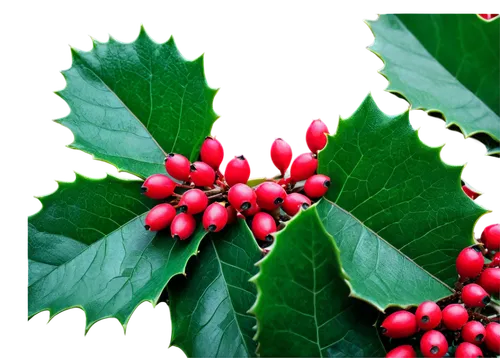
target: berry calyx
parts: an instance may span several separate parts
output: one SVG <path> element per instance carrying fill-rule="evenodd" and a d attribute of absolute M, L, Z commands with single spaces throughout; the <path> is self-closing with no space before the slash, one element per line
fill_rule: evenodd
<path fill-rule="evenodd" d="M 500 224 L 494 224 L 486 227 L 483 231 L 481 236 L 481 240 L 487 249 L 494 251 L 500 251 Z"/>
<path fill-rule="evenodd" d="M 165 160 L 165 165 L 167 173 L 174 178 L 181 181 L 188 181 L 190 174 L 190 163 L 188 159 L 182 155 L 173 153 L 169 153 Z"/>
<path fill-rule="evenodd" d="M 182 212 L 193 215 L 202 212 L 207 207 L 208 203 L 208 198 L 202 190 L 198 189 L 190 189 L 185 192 L 182 196 L 179 202 L 179 210 Z"/>
<path fill-rule="evenodd" d="M 218 170 L 223 160 L 224 156 L 224 152 L 223 148 L 221 144 L 217 139 L 210 137 L 206 137 L 206 138 L 201 147 L 200 152 L 200 156 L 202 161 L 207 164 L 215 170 Z"/>
<path fill-rule="evenodd" d="M 274 164 L 279 171 L 283 177 L 291 162 L 292 156 L 292 150 L 289 144 L 282 139 L 278 137 L 273 143 L 271 147 L 271 158 Z"/>
<path fill-rule="evenodd" d="M 426 330 L 430 330 L 435 328 L 441 323 L 442 315 L 441 309 L 439 307 L 435 302 L 431 301 L 425 301 L 419 305 L 415 313 L 415 314 L 419 328 Z"/>
<path fill-rule="evenodd" d="M 309 148 L 311 152 L 315 153 L 325 147 L 327 142 L 327 138 L 326 134 L 330 134 L 329 133 L 327 126 L 319 119 L 313 120 L 307 130 L 306 135 L 306 141 Z"/>
<path fill-rule="evenodd" d="M 263 212 L 258 212 L 253 218 L 251 226 L 252 231 L 257 239 L 263 241 L 270 242 L 273 240 L 272 233 L 276 232 L 277 228 L 274 218 L 270 214 Z"/>
<path fill-rule="evenodd" d="M 326 194 L 330 185 L 330 178 L 327 176 L 321 174 L 317 174 L 312 176 L 307 179 L 304 185 L 304 191 L 307 196 L 314 199 L 319 198 Z"/>
<path fill-rule="evenodd" d="M 457 257 L 456 262 L 456 268 L 459 275 L 463 278 L 474 278 L 480 274 L 484 264 L 484 258 L 478 246 L 471 246 L 473 247 L 468 247 L 462 250 Z"/>
<path fill-rule="evenodd" d="M 146 179 L 143 184 L 141 188 L 142 192 L 148 197 L 157 200 L 166 198 L 172 195 L 177 185 L 175 182 L 166 175 L 162 174 L 153 174 Z"/>
<path fill-rule="evenodd" d="M 416 318 L 414 314 L 407 311 L 402 310 L 394 312 L 385 318 L 381 325 L 381 330 L 382 334 L 388 337 L 393 338 L 402 338 L 411 336 L 417 332 L 417 322 Z"/>
<path fill-rule="evenodd" d="M 209 165 L 203 162 L 196 162 L 190 165 L 190 177 L 192 182 L 197 186 L 202 187 L 211 186 L 215 183 L 216 175 L 214 169 Z"/>
<path fill-rule="evenodd" d="M 435 330 L 432 330 L 425 332 L 420 341 L 420 347 L 422 354 L 426 357 L 443 357 L 447 353 L 448 349 L 448 345 L 447 341 L 445 337 L 441 332 Z"/>
<path fill-rule="evenodd" d="M 484 341 L 486 333 L 485 328 L 480 322 L 476 321 L 468 321 L 463 327 L 461 331 L 461 336 L 464 341 L 476 345 L 480 345 Z"/>
<path fill-rule="evenodd" d="M 203 225 L 205 229 L 210 232 L 218 232 L 222 230 L 226 225 L 228 221 L 228 213 L 225 207 L 219 203 L 215 202 L 208 206 L 204 212 L 202 220 Z"/>
<path fill-rule="evenodd" d="M 483 357 L 483 353 L 480 348 L 475 345 L 468 342 L 464 342 L 460 344 L 459 344 L 455 352 L 455 357 L 464 358 L 476 358 Z"/>
<path fill-rule="evenodd" d="M 238 211 L 242 211 L 247 210 L 252 207 L 252 203 L 256 202 L 256 194 L 254 190 L 247 185 L 241 183 L 237 183 L 229 189 L 228 196 L 228 200 L 231 205 Z"/>
<path fill-rule="evenodd" d="M 255 199 L 254 201 L 251 202 L 251 207 L 248 209 L 241 212 L 245 217 L 249 217 L 253 216 L 259 212 L 260 212 L 260 208 L 257 203 Z"/>
<path fill-rule="evenodd" d="M 196 227 L 196 222 L 193 216 L 189 214 L 184 213 L 180 213 L 175 216 L 171 224 L 171 236 L 175 239 L 184 240 L 190 237 L 193 233 Z"/>
<path fill-rule="evenodd" d="M 159 231 L 164 229 L 169 226 L 176 215 L 176 210 L 172 205 L 165 203 L 154 206 L 146 215 L 145 222 L 145 229 L 151 231 Z"/>
<path fill-rule="evenodd" d="M 317 169 L 318 161 L 312 153 L 305 153 L 298 156 L 293 162 L 291 168 L 291 179 L 293 182 L 297 182 L 305 180 L 314 175 Z"/>
<path fill-rule="evenodd" d="M 458 304 L 451 304 L 447 306 L 442 310 L 442 321 L 445 326 L 450 330 L 456 331 L 461 329 L 465 324 L 468 320 L 468 314 L 466 309 L 462 305 Z"/>
<path fill-rule="evenodd" d="M 282 205 L 287 195 L 283 187 L 274 182 L 265 182 L 260 184 L 255 191 L 257 198 L 257 203 L 259 207 L 265 210 L 274 210 Z"/>
<path fill-rule="evenodd" d="M 393 349 L 387 353 L 386 358 L 416 358 L 416 355 L 417 356 L 415 351 L 411 345 L 403 345 Z"/>
<path fill-rule="evenodd" d="M 461 297 L 466 306 L 473 307 L 483 307 L 489 303 L 491 299 L 488 293 L 478 284 L 473 283 L 463 286 Z"/>
<path fill-rule="evenodd" d="M 480 286 L 484 288 L 486 292 L 497 297 L 500 296 L 500 268 L 486 268 L 481 274 L 477 282 Z"/>
<path fill-rule="evenodd" d="M 486 332 L 485 343 L 488 349 L 497 354 L 500 354 L 500 324 L 495 322 L 491 322 L 486 326 L 485 330 Z"/>
<path fill-rule="evenodd" d="M 477 198 L 480 194 L 476 192 L 471 189 L 466 185 L 463 185 L 462 188 L 464 192 L 467 196 L 473 200 Z"/>
<path fill-rule="evenodd" d="M 292 193 L 287 195 L 283 204 L 282 203 L 282 208 L 288 215 L 293 216 L 302 208 L 307 209 L 311 204 L 311 200 L 306 196 L 299 193 Z"/>
<path fill-rule="evenodd" d="M 230 160 L 226 167 L 225 173 L 225 177 L 226 181 L 229 186 L 233 186 L 239 183 L 247 183 L 250 176 L 250 167 L 247 161 L 243 155 L 242 156 L 238 156 Z"/>

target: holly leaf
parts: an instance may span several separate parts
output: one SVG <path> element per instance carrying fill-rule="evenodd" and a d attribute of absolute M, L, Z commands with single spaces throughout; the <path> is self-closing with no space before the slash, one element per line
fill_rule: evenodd
<path fill-rule="evenodd" d="M 403 96 L 410 102 L 413 108 L 442 113 L 448 126 L 458 126 L 466 137 L 482 133 L 491 137 L 484 141 L 484 136 L 476 137 L 487 145 L 491 155 L 500 152 L 500 18 L 488 22 L 474 14 L 398 14 L 396 15 L 381 15 L 378 20 L 368 22 L 375 36 L 375 41 L 369 49 L 384 61 L 385 67 L 380 73 L 389 80 L 388 91 Z"/>
<path fill-rule="evenodd" d="M 155 233 L 144 230 L 145 213 L 152 205 L 151 201 L 140 194 L 140 181 L 124 181 L 111 177 L 99 180 L 92 180 L 78 175 L 75 183 L 61 183 L 58 191 L 51 195 L 40 199 L 44 208 L 29 219 L 28 244 L 29 267 L 28 314 L 30 318 L 41 311 L 49 310 L 51 318 L 62 311 L 75 307 L 81 308 L 86 314 L 86 332 L 97 321 L 110 317 L 116 317 L 125 329 L 131 314 L 140 303 L 148 301 L 155 305 L 168 281 L 175 275 L 184 273 L 189 258 L 197 253 L 200 242 L 206 233 L 200 226 L 190 240 L 184 241 L 174 240 L 164 232 Z"/>
<path fill-rule="evenodd" d="M 254 264 L 263 256 L 244 220 L 239 220 L 236 224 L 225 228 L 222 232 L 211 235 L 211 239 L 204 242 L 197 263 L 188 273 L 187 279 L 181 277 L 171 282 L 168 286 L 172 323 L 172 337 L 171 344 L 180 347 L 188 357 L 255 357 L 256 343 L 252 340 L 253 328 L 256 323 L 255 318 L 247 313 L 256 298 L 256 288 L 248 281 L 258 271 Z"/>
<path fill-rule="evenodd" d="M 319 164 L 318 171 L 329 176 L 332 182 L 326 198 L 335 203 L 330 214 L 325 215 L 325 202 L 320 210 L 325 225 L 341 248 L 343 264 L 357 294 L 361 285 L 369 284 L 363 291 L 372 294 L 364 299 L 371 300 L 376 292 L 385 290 L 386 295 L 377 297 L 374 303 L 377 307 L 385 307 L 390 304 L 404 305 L 421 302 L 416 295 L 425 294 L 439 296 L 445 292 L 436 279 L 429 277 L 417 282 L 408 277 L 404 280 L 397 280 L 393 275 L 385 276 L 389 270 L 396 272 L 409 270 L 421 278 L 422 274 L 415 265 L 448 284 L 453 284 L 456 278 L 454 262 L 460 250 L 473 243 L 473 227 L 478 218 L 486 212 L 467 197 L 461 188 L 460 176 L 463 167 L 445 165 L 440 158 L 440 148 L 431 148 L 424 145 L 410 125 L 408 112 L 395 116 L 387 116 L 377 106 L 370 95 L 349 119 L 341 120 L 336 135 L 328 137 L 328 144 L 319 154 Z M 375 269 L 367 281 L 363 273 L 369 268 Z M 389 256 L 380 257 L 380 252 L 386 252 Z M 355 265 L 366 265 L 366 268 L 354 268 Z M 395 285 L 389 291 L 385 284 Z M 408 290 L 407 295 L 394 294 Z M 341 232 L 345 226 L 351 231 Z M 336 217 L 333 213 L 339 213 L 343 218 Z M 390 262 L 393 266 L 383 267 Z M 384 272 L 382 280 L 377 279 Z"/>
<path fill-rule="evenodd" d="M 210 134 L 211 128 L 217 117 L 211 106 L 217 90 L 210 89 L 205 81 L 202 56 L 193 61 L 187 61 L 180 55 L 172 38 L 165 43 L 159 44 L 152 41 L 141 26 L 139 37 L 132 43 L 125 44 L 110 38 L 106 44 L 93 40 L 93 48 L 89 53 L 72 49 L 72 68 L 63 72 L 68 86 L 58 94 L 70 105 L 71 114 L 57 121 L 72 130 L 76 140 L 69 146 L 90 153 L 97 159 L 111 163 L 120 169 L 144 178 L 152 174 L 164 171 L 164 161 L 166 153 L 173 152 L 183 154 L 191 160 L 197 159 L 200 147 L 205 137 Z"/>
<path fill-rule="evenodd" d="M 374 325 L 377 318 L 377 311 L 366 303 L 349 297 L 350 291 L 340 263 L 338 250 L 332 238 L 325 230 L 314 207 L 295 216 L 286 226 L 285 229 L 277 233 L 274 245 L 269 254 L 258 264 L 260 271 L 253 279 L 257 286 L 258 296 L 252 311 L 256 316 L 258 324 L 256 339 L 259 343 L 258 352 L 260 356 L 271 357 L 322 357 L 326 356 L 343 357 L 379 357 L 385 355 L 383 347 L 378 338 Z"/>

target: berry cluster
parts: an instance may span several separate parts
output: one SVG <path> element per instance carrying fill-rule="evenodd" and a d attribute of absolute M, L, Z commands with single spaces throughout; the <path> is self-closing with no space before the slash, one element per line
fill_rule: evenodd
<path fill-rule="evenodd" d="M 302 208 L 306 208 L 326 193 L 330 184 L 330 177 L 316 173 L 318 162 L 315 154 L 326 146 L 328 129 L 321 120 L 313 120 L 306 133 L 306 141 L 311 152 L 299 155 L 292 163 L 289 176 L 284 178 L 292 159 L 292 149 L 283 139 L 276 139 L 271 148 L 271 158 L 281 175 L 273 179 L 269 179 L 254 187 L 247 186 L 250 175 L 250 166 L 244 156 L 237 156 L 229 161 L 223 175 L 219 169 L 224 157 L 223 147 L 216 138 L 206 137 L 200 151 L 200 160 L 192 163 L 183 155 L 170 153 L 165 160 L 165 165 L 168 176 L 164 174 L 155 174 L 147 178 L 142 187 L 143 193 L 150 198 L 166 201 L 152 208 L 145 218 L 145 228 L 154 232 L 170 228 L 171 236 L 175 239 L 185 240 L 192 235 L 196 227 L 196 216 L 200 214 L 203 227 L 209 232 L 220 232 L 226 225 L 235 221 L 237 217 L 249 219 L 251 230 L 261 246 L 266 246 L 274 240 L 272 234 L 281 228 L 283 222 L 288 220 Z"/>
<path fill-rule="evenodd" d="M 481 236 L 480 243 L 462 250 L 456 260 L 456 269 L 459 276 L 455 286 L 455 293 L 437 302 L 425 301 L 418 306 L 415 311 L 399 310 L 387 316 L 380 326 L 382 335 L 397 340 L 406 339 L 408 344 L 400 345 L 389 352 L 386 357 L 416 357 L 414 346 L 419 346 L 421 352 L 424 357 L 440 357 L 453 355 L 461 358 L 484 357 L 483 352 L 489 354 L 500 354 L 500 315 L 496 311 L 489 317 L 481 313 L 491 300 L 491 296 L 499 298 L 500 294 L 500 223 L 486 227 Z M 485 263 L 485 257 L 489 259 L 489 263 Z"/>

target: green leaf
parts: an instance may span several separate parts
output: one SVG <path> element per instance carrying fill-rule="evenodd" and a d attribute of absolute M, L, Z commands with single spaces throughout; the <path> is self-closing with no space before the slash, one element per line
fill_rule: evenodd
<path fill-rule="evenodd" d="M 238 223 L 226 228 L 203 243 L 198 262 L 188 274 L 187 279 L 180 278 L 171 282 L 168 286 L 172 323 L 172 345 L 180 347 L 188 357 L 255 357 L 256 343 L 252 340 L 253 328 L 256 323 L 255 318 L 246 313 L 256 299 L 256 288 L 248 281 L 258 271 L 254 264 L 263 256 L 244 220 L 238 220 Z"/>
<path fill-rule="evenodd" d="M 379 357 L 385 354 L 381 343 L 378 338 L 374 325 L 377 318 L 377 311 L 363 302 L 349 297 L 350 291 L 339 261 L 339 252 L 332 238 L 325 230 L 319 219 L 316 209 L 312 207 L 293 218 L 277 235 L 271 252 L 258 264 L 260 271 L 253 281 L 257 284 L 258 297 L 252 311 L 257 316 L 258 326 L 256 338 L 259 342 L 258 354 L 267 357 L 322 357 L 326 356 L 347 357 L 363 356 L 368 357 Z"/>
<path fill-rule="evenodd" d="M 110 317 L 116 317 L 125 328 L 132 313 L 139 304 L 146 301 L 156 304 L 162 291 L 173 276 L 184 273 L 189 258 L 197 253 L 200 242 L 205 235 L 205 231 L 200 227 L 188 241 L 173 240 L 165 233 L 155 233 L 144 230 L 144 217 L 152 202 L 140 194 L 140 181 L 129 182 L 110 177 L 100 180 L 93 180 L 78 176 L 74 183 L 61 183 L 57 192 L 40 200 L 44 206 L 40 212 L 29 219 L 29 263 L 28 312 L 29 318 L 44 310 L 49 310 L 51 317 L 69 308 L 78 307 L 86 312 L 86 332 L 96 321 Z"/>
<path fill-rule="evenodd" d="M 125 44 L 110 38 L 106 44 L 95 41 L 93 48 L 89 53 L 72 49 L 73 64 L 71 68 L 63 73 L 68 86 L 58 94 L 70 105 L 71 114 L 57 121 L 72 130 L 76 140 L 69 147 L 82 150 L 91 154 L 97 159 L 109 162 L 117 167 L 143 178 L 155 173 L 164 172 L 164 161 L 166 153 L 173 152 L 183 154 L 191 160 L 197 159 L 200 147 L 205 137 L 209 134 L 217 116 L 211 107 L 216 91 L 208 87 L 204 76 L 203 57 L 187 62 L 179 53 L 172 38 L 164 44 L 157 44 L 148 37 L 142 27 L 136 42 Z"/>
<path fill-rule="evenodd" d="M 487 143 L 491 153 L 499 152 L 500 126 L 500 19 L 486 21 L 473 14 L 399 14 L 395 15 L 381 15 L 377 21 L 368 22 L 375 36 L 375 42 L 369 49 L 379 56 L 386 64 L 381 72 L 389 81 L 388 91 L 402 95 L 410 102 L 413 108 L 442 113 L 448 126 L 457 125 L 467 137 L 479 133 L 485 133 L 493 139 L 495 144 Z"/>
<path fill-rule="evenodd" d="M 370 95 L 350 118 L 340 121 L 336 136 L 329 136 L 327 145 L 319 154 L 319 171 L 331 178 L 332 184 L 326 197 L 348 213 L 345 224 L 354 219 L 390 244 L 431 274 L 452 285 L 456 278 L 454 263 L 457 255 L 461 249 L 473 243 L 473 227 L 478 218 L 486 212 L 466 196 L 461 189 L 460 175 L 463 168 L 445 165 L 440 158 L 440 148 L 431 148 L 424 145 L 410 125 L 408 112 L 395 116 L 386 116 L 377 106 Z M 400 282 L 400 288 L 422 292 L 429 288 L 425 283 L 416 284 L 408 281 Z M 361 245 L 359 254 L 365 256 L 371 253 Z M 392 297 L 394 305 L 400 303 L 399 297 Z M 363 240 L 355 240 L 348 244 L 355 246 Z M 403 270 L 403 265 L 393 267 L 394 271 Z M 331 234 L 337 231 L 338 227 L 332 229 Z M 401 303 L 406 304 L 405 298 Z M 346 262 L 346 271 L 349 266 Z"/>

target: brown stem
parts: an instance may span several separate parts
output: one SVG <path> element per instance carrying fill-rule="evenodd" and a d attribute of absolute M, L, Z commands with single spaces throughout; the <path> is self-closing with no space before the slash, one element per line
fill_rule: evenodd
<path fill-rule="evenodd" d="M 205 193 L 209 198 L 214 195 L 220 194 L 225 192 L 226 191 L 222 188 L 215 188 L 210 190 L 204 191 Z"/>
<path fill-rule="evenodd" d="M 459 296 L 460 296 L 458 292 L 456 292 L 451 295 L 448 296 L 441 299 L 436 302 L 438 305 L 442 305 L 447 304 L 454 301 L 458 300 Z"/>
<path fill-rule="evenodd" d="M 184 184 L 177 184 L 177 187 L 186 189 L 190 189 L 194 188 L 193 186 Z"/>
<path fill-rule="evenodd" d="M 225 193 L 220 193 L 210 196 L 208 196 L 209 201 L 210 200 L 213 200 L 221 198 L 223 198 L 224 194 Z"/>
<path fill-rule="evenodd" d="M 470 318 L 474 319 L 475 320 L 481 320 L 487 322 L 485 323 L 490 323 L 490 319 L 488 317 L 477 312 L 470 312 L 469 314 Z"/>

